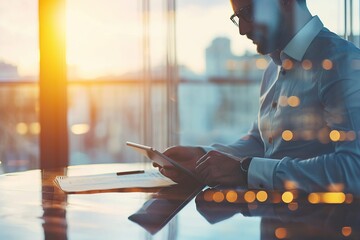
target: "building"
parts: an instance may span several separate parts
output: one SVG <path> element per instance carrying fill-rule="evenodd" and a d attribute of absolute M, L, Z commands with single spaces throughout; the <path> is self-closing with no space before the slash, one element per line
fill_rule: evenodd
<path fill-rule="evenodd" d="M 224 79 L 228 79 L 242 81 L 260 81 L 264 70 L 268 66 L 269 57 L 256 54 L 246 53 L 242 56 L 238 56 L 232 53 L 231 48 L 231 43 L 229 38 L 223 37 L 217 37 L 211 42 L 210 46 L 206 48 L 205 54 L 206 62 L 206 75 L 209 80 Z"/>
<path fill-rule="evenodd" d="M 0 80 L 5 80 L 18 79 L 19 77 L 17 66 L 16 66 L 3 62 L 4 61 L 0 61 Z"/>

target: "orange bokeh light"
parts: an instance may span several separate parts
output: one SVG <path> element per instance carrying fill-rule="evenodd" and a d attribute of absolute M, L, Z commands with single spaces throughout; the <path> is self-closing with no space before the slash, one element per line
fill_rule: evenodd
<path fill-rule="evenodd" d="M 299 97 L 295 96 L 291 96 L 286 100 L 288 101 L 288 105 L 292 107 L 298 107 L 300 105 L 300 101 Z"/>
<path fill-rule="evenodd" d="M 285 70 L 289 70 L 293 68 L 294 63 L 289 59 L 285 59 L 282 63 L 282 66 Z"/>
<path fill-rule="evenodd" d="M 212 197 L 213 197 L 213 199 L 214 201 L 219 203 L 223 201 L 225 198 L 224 194 L 221 192 L 215 192 Z"/>
<path fill-rule="evenodd" d="M 352 228 L 347 226 L 346 226 L 342 228 L 342 232 L 343 236 L 347 237 L 351 235 L 352 231 Z"/>
<path fill-rule="evenodd" d="M 278 239 L 282 239 L 286 238 L 288 234 L 287 235 L 287 231 L 286 228 L 276 228 L 275 231 L 275 235 Z"/>
<path fill-rule="evenodd" d="M 282 136 L 283 140 L 287 141 L 291 141 L 293 138 L 293 133 L 289 130 L 285 130 L 284 132 L 283 130 Z"/>
<path fill-rule="evenodd" d="M 302 62 L 302 66 L 304 70 L 310 70 L 312 67 L 312 62 L 309 60 L 305 60 Z"/>
<path fill-rule="evenodd" d="M 323 69 L 327 70 L 331 70 L 333 68 L 333 64 L 331 60 L 327 59 L 325 59 L 322 63 L 322 65 Z"/>
<path fill-rule="evenodd" d="M 329 136 L 331 140 L 331 141 L 335 142 L 339 141 L 341 136 L 339 131 L 335 130 L 332 130 L 329 135 Z"/>
<path fill-rule="evenodd" d="M 244 196 L 245 201 L 249 203 L 251 203 L 255 201 L 256 197 L 255 193 L 252 191 L 247 191 Z"/>
<path fill-rule="evenodd" d="M 229 191 L 226 195 L 226 200 L 229 202 L 235 202 L 238 198 L 238 196 L 236 192 L 234 191 Z"/>

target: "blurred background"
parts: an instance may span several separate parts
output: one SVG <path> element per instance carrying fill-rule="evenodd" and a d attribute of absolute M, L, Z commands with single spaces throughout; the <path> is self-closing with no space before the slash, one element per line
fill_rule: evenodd
<path fill-rule="evenodd" d="M 54 126 L 65 124 L 66 128 L 53 137 L 64 139 L 64 162 L 69 165 L 122 162 L 137 162 L 143 160 L 137 153 L 126 147 L 125 142 L 130 141 L 151 145 L 162 151 L 173 144 L 194 145 L 207 145 L 215 142 L 230 143 L 245 133 L 257 115 L 259 87 L 262 74 L 269 61 L 268 57 L 258 55 L 251 41 L 239 35 L 238 30 L 229 18 L 232 13 L 229 1 L 219 0 L 66 0 L 0 0 L 0 173 L 20 171 L 39 168 L 44 161 L 50 160 L 49 154 L 41 155 L 42 150 L 53 147 L 48 141 L 41 141 L 41 133 L 51 137 L 51 126 L 46 126 L 47 115 L 40 120 L 41 106 L 51 105 L 52 94 L 39 96 L 41 92 L 54 92 L 60 86 L 67 96 L 56 96 L 57 100 L 66 105 L 65 113 L 60 114 L 59 121 Z M 359 46 L 360 0 L 308 0 L 309 7 L 314 15 L 319 15 L 326 27 Z M 56 14 L 56 21 L 47 21 L 48 16 L 44 17 L 49 2 L 63 6 Z M 66 43 L 58 46 L 45 36 L 48 29 Z M 57 64 L 65 75 L 61 75 L 55 70 L 51 76 L 53 63 Z M 46 60 L 41 53 L 48 53 Z M 60 156 L 55 150 L 53 156 Z M 40 65 L 40 55 L 44 60 Z M 65 52 L 64 58 L 58 57 Z"/>

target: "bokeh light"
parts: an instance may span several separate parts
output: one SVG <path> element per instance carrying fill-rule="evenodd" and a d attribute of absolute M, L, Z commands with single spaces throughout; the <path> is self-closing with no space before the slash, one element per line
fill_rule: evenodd
<path fill-rule="evenodd" d="M 341 136 L 339 131 L 335 130 L 332 130 L 329 135 L 329 136 L 331 140 L 331 141 L 335 142 L 339 141 Z"/>
<path fill-rule="evenodd" d="M 346 137 L 347 141 L 354 141 L 356 138 L 356 133 L 353 131 L 349 131 L 346 133 Z"/>
<path fill-rule="evenodd" d="M 302 66 L 304 70 L 310 70 L 312 67 L 312 62 L 309 60 L 305 60 L 302 62 Z"/>
<path fill-rule="evenodd" d="M 352 228 L 347 226 L 346 226 L 342 228 L 342 232 L 343 236 L 347 237 L 351 235 L 352 231 Z"/>
<path fill-rule="evenodd" d="M 256 195 L 256 199 L 260 202 L 265 202 L 267 200 L 268 196 L 267 192 L 263 191 L 259 191 Z"/>
<path fill-rule="evenodd" d="M 322 201 L 325 203 L 332 204 L 337 204 L 344 203 L 346 198 L 344 193 L 340 192 L 326 192 L 328 193 L 323 193 L 322 197 Z"/>
<path fill-rule="evenodd" d="M 283 193 L 282 196 L 282 201 L 285 203 L 289 203 L 293 201 L 294 197 L 293 193 L 292 193 L 288 191 L 287 191 Z"/>
<path fill-rule="evenodd" d="M 349 204 L 353 202 L 353 195 L 348 193 L 347 195 L 346 193 L 346 197 L 345 201 L 348 205 Z"/>
<path fill-rule="evenodd" d="M 294 202 L 292 202 L 288 204 L 288 209 L 292 211 L 296 211 L 298 208 L 298 203 Z"/>
<path fill-rule="evenodd" d="M 285 59 L 282 63 L 282 67 L 286 70 L 291 70 L 293 67 L 294 63 L 289 59 Z"/>
<path fill-rule="evenodd" d="M 333 64 L 331 60 L 327 59 L 325 59 L 324 61 L 323 59 L 322 65 L 323 69 L 327 70 L 331 70 L 333 68 Z"/>
<path fill-rule="evenodd" d="M 256 197 L 255 193 L 252 191 L 247 191 L 244 196 L 245 201 L 249 203 L 251 203 L 255 201 Z"/>
<path fill-rule="evenodd" d="M 288 101 L 287 96 L 280 96 L 278 102 L 279 105 L 283 107 L 286 107 L 288 105 Z"/>
<path fill-rule="evenodd" d="M 284 182 L 284 186 L 286 190 L 298 189 L 297 188 L 298 186 L 296 182 L 287 180 Z"/>
<path fill-rule="evenodd" d="M 276 228 L 275 231 L 275 236 L 279 239 L 284 239 L 286 238 L 288 234 L 286 228 Z"/>
<path fill-rule="evenodd" d="M 321 193 L 310 193 L 308 196 L 308 201 L 313 204 L 323 203 L 330 204 L 339 204 L 344 203 L 346 199 L 346 195 L 342 192 L 325 192 Z"/>
<path fill-rule="evenodd" d="M 257 59 L 255 63 L 257 68 L 263 70 L 267 68 L 268 64 L 267 60 L 263 58 L 258 58 L 260 59 Z"/>
<path fill-rule="evenodd" d="M 21 135 L 23 135 L 27 134 L 28 130 L 28 127 L 26 123 L 21 122 L 17 124 L 16 127 L 16 132 Z"/>
<path fill-rule="evenodd" d="M 40 126 L 39 122 L 34 122 L 30 124 L 29 129 L 31 134 L 38 135 L 40 132 Z"/>
<path fill-rule="evenodd" d="M 291 141 L 293 138 L 293 133 L 289 130 L 285 130 L 284 132 L 283 130 L 282 137 L 284 141 Z"/>
<path fill-rule="evenodd" d="M 222 202 L 225 198 L 224 194 L 221 192 L 215 192 L 212 197 L 213 197 L 213 200 L 218 203 Z"/>
<path fill-rule="evenodd" d="M 232 203 L 236 201 L 238 198 L 238 196 L 236 192 L 234 191 L 229 191 L 226 195 L 226 199 L 227 201 Z"/>
<path fill-rule="evenodd" d="M 310 193 L 308 196 L 308 201 L 313 204 L 317 204 L 320 203 L 320 195 L 316 193 Z"/>
<path fill-rule="evenodd" d="M 287 100 L 289 106 L 294 107 L 298 107 L 300 105 L 300 101 L 299 97 L 295 96 L 290 96 Z"/>
<path fill-rule="evenodd" d="M 75 124 L 71 126 L 71 130 L 73 134 L 78 135 L 84 134 L 88 132 L 90 128 L 90 126 L 89 125 L 84 123 L 85 124 Z"/>
<path fill-rule="evenodd" d="M 205 191 L 204 194 L 204 200 L 210 202 L 213 200 L 213 191 Z"/>

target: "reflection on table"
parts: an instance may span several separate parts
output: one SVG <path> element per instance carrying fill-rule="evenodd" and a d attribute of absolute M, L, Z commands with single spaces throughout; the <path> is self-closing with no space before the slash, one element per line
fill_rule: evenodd
<path fill-rule="evenodd" d="M 360 224 L 358 211 L 360 204 L 360 200 L 351 195 L 342 193 L 316 193 L 253 191 L 249 190 L 220 188 L 212 189 L 194 185 L 144 189 L 121 189 L 85 192 L 78 194 L 66 194 L 52 183 L 56 175 L 82 175 L 143 169 L 150 166 L 139 164 L 103 164 L 101 165 L 88 165 L 50 170 L 37 170 L 10 174 L 0 175 L 0 239 L 157 239 L 312 239 L 360 239 Z"/>
<path fill-rule="evenodd" d="M 169 223 L 177 214 L 203 187 L 196 185 L 188 186 L 176 185 L 172 187 L 160 188 L 134 188 L 91 191 L 67 194 L 55 185 L 54 180 L 56 176 L 69 175 L 83 175 L 110 172 L 127 171 L 148 168 L 148 165 L 140 164 L 105 164 L 103 165 L 91 165 L 49 170 L 38 170 L 0 175 L 0 190 L 2 194 L 0 198 L 0 239 L 95 239 L 120 239 L 125 235 L 130 239 L 146 239 L 163 229 L 161 235 L 165 235 L 167 239 L 172 239 L 174 231 L 170 230 L 173 226 Z"/>
<path fill-rule="evenodd" d="M 307 194 L 294 191 L 290 192 L 272 192 L 229 189 L 208 189 L 198 194 L 196 198 L 196 207 L 200 214 L 211 224 L 215 224 L 230 218 L 237 214 L 241 214 L 248 217 L 261 217 L 261 239 L 345 239 L 360 239 L 360 200 L 355 198 L 351 195 L 338 192 L 324 193 L 315 193 Z"/>
<path fill-rule="evenodd" d="M 135 213 L 129 216 L 129 220 L 135 222 L 141 226 L 152 234 L 154 234 L 157 232 L 169 222 L 192 198 L 196 196 L 203 187 L 197 185 L 189 187 L 189 186 L 176 185 L 168 188 L 163 188 L 158 192 L 152 195 L 150 199 L 146 201 L 140 209 Z"/>

